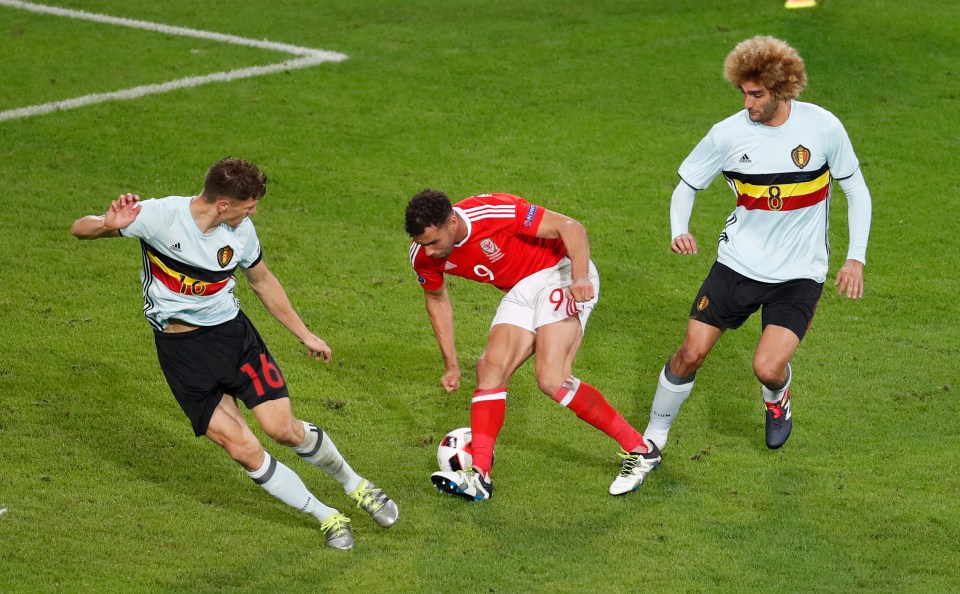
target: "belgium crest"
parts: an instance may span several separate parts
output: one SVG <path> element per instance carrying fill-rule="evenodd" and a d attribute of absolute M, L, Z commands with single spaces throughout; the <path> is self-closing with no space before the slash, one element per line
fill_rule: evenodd
<path fill-rule="evenodd" d="M 798 168 L 802 169 L 810 162 L 811 154 L 810 150 L 802 145 L 799 145 L 791 151 L 791 157 L 793 162 Z"/>
<path fill-rule="evenodd" d="M 231 246 L 227 245 L 219 249 L 217 253 L 217 259 L 219 264 L 221 268 L 226 267 L 230 263 L 232 259 L 234 254 L 234 250 Z"/>

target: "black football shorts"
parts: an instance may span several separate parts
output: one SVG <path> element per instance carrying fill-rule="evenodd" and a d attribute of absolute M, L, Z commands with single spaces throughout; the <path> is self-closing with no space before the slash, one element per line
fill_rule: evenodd
<path fill-rule="evenodd" d="M 762 329 L 771 324 L 789 329 L 802 340 L 812 321 L 824 285 L 811 279 L 796 279 L 780 283 L 765 283 L 751 279 L 716 261 L 703 283 L 691 307 L 690 318 L 721 329 L 737 329 L 754 313 L 761 308 Z"/>
<path fill-rule="evenodd" d="M 196 436 L 205 435 L 211 418 L 223 395 L 228 394 L 244 402 L 247 408 L 252 408 L 263 402 L 289 396 L 287 385 L 279 368 L 267 349 L 262 339 L 248 318 L 241 310 L 234 319 L 218 325 L 181 333 L 155 333 L 155 340 L 160 366 L 175 397 L 192 424 Z"/>

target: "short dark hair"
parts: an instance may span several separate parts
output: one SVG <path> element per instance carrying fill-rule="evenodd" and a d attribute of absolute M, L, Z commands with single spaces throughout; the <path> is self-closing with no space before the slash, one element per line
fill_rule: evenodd
<path fill-rule="evenodd" d="M 212 202 L 221 199 L 230 199 L 243 201 L 252 198 L 259 200 L 265 195 L 266 191 L 267 176 L 255 165 L 242 159 L 230 157 L 226 157 L 218 161 L 210 167 L 205 178 L 203 193 L 207 200 Z"/>
<path fill-rule="evenodd" d="M 426 188 L 411 198 L 406 208 L 405 219 L 405 230 L 412 237 L 422 235 L 426 228 L 433 226 L 441 227 L 453 214 L 453 207 L 447 195 L 441 191 Z"/>

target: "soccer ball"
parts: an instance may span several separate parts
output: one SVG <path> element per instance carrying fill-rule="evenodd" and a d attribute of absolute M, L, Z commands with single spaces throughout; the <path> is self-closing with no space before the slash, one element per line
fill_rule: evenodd
<path fill-rule="evenodd" d="M 455 471 L 469 469 L 472 464 L 472 432 L 470 427 L 462 427 L 451 431 L 442 438 L 438 447 L 437 458 L 438 465 L 441 471 Z"/>

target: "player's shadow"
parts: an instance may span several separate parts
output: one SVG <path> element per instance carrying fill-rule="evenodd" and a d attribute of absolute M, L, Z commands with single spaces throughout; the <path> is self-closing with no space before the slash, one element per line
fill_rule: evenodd
<path fill-rule="evenodd" d="M 221 447 L 204 438 L 195 438 L 190 424 L 163 380 L 155 361 L 148 362 L 144 356 L 143 364 L 99 360 L 95 370 L 79 380 L 84 385 L 77 392 L 58 400 L 64 404 L 57 414 L 48 415 L 46 421 L 69 447 L 78 448 L 77 459 L 97 460 L 94 472 L 134 484 L 131 491 L 158 489 L 166 495 L 152 498 L 158 504 L 171 505 L 175 502 L 192 502 L 236 517 L 252 517 L 295 527 L 315 520 L 292 509 L 265 493 Z M 264 435 L 249 412 L 245 411 L 246 417 L 263 445 L 275 458 L 294 469 L 318 498 L 340 509 L 349 503 L 340 485 L 319 469 L 302 461 L 286 447 L 277 444 Z"/>

